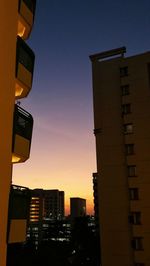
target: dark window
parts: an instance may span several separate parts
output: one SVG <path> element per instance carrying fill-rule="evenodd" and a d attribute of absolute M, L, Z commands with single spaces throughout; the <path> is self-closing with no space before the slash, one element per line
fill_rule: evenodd
<path fill-rule="evenodd" d="M 134 144 L 125 144 L 125 151 L 126 155 L 133 155 L 134 153 Z"/>
<path fill-rule="evenodd" d="M 122 114 L 127 114 L 131 113 L 131 104 L 123 104 L 122 107 Z"/>
<path fill-rule="evenodd" d="M 148 76 L 149 86 L 150 88 L 150 63 L 147 64 Z"/>
<path fill-rule="evenodd" d="M 23 64 L 31 73 L 33 70 L 33 63 L 32 56 L 31 58 L 29 53 L 28 55 L 28 52 L 22 47 L 20 47 L 19 52 L 19 58 L 18 56 L 19 63 Z"/>
<path fill-rule="evenodd" d="M 31 140 L 33 124 L 33 119 L 31 115 L 20 107 L 16 105 L 15 104 L 14 121 L 14 134 L 17 134 L 24 137 L 25 138 L 29 140 Z"/>
<path fill-rule="evenodd" d="M 135 165 L 128 165 L 127 168 L 128 175 L 129 177 L 133 177 L 137 176 L 137 175 L 136 171 L 137 173 L 136 169 L 137 170 Z"/>
<path fill-rule="evenodd" d="M 142 262 L 138 263 L 135 263 L 134 266 L 145 266 L 145 263 L 140 263 Z"/>
<path fill-rule="evenodd" d="M 33 52 L 27 44 L 18 36 L 17 39 L 17 43 L 16 60 L 16 74 L 17 76 L 18 67 L 18 63 L 20 63 L 29 71 L 33 74 L 34 66 L 34 64 L 35 56 Z"/>
<path fill-rule="evenodd" d="M 129 85 L 128 84 L 126 85 L 122 85 L 121 88 L 122 96 L 129 95 Z"/>
<path fill-rule="evenodd" d="M 141 223 L 141 212 L 131 212 L 129 217 L 130 223 L 136 225 L 140 225 Z"/>
<path fill-rule="evenodd" d="M 141 237 L 134 237 L 132 241 L 132 246 L 134 250 L 143 250 L 143 238 Z"/>
<path fill-rule="evenodd" d="M 100 133 L 102 133 L 102 128 L 96 128 L 98 129 L 94 129 L 94 135 L 96 135 Z"/>
<path fill-rule="evenodd" d="M 129 196 L 130 200 L 138 200 L 139 198 L 138 188 L 130 188 L 129 191 Z"/>
<path fill-rule="evenodd" d="M 133 124 L 131 123 L 127 123 L 129 124 L 124 124 L 124 134 L 129 134 L 133 133 Z"/>
<path fill-rule="evenodd" d="M 18 186 L 11 186 L 11 190 L 9 202 L 9 215 L 10 219 L 27 219 L 28 215 L 29 208 L 30 204 L 30 194 L 29 189 L 20 187 Z"/>
<path fill-rule="evenodd" d="M 128 67 L 126 65 L 125 67 L 121 67 L 120 70 L 120 77 L 128 76 Z"/>
<path fill-rule="evenodd" d="M 32 12 L 33 14 L 35 12 L 36 0 L 19 0 L 19 11 L 20 9 L 21 4 L 23 1 L 26 5 Z"/>

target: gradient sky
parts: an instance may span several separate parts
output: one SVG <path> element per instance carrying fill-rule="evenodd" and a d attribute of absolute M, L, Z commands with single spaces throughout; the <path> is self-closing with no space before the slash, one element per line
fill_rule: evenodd
<path fill-rule="evenodd" d="M 87 199 L 87 207 L 88 213 L 92 212 L 93 204 L 92 173 L 96 171 L 95 142 L 93 131 L 92 83 L 91 64 L 88 55 L 123 46 L 127 46 L 127 56 L 144 52 L 150 50 L 150 0 L 78 0 L 37 0 L 37 4 L 34 28 L 28 42 L 30 46 L 35 52 L 36 58 L 33 87 L 27 99 L 21 100 L 21 106 L 33 114 L 34 120 L 34 127 L 30 158 L 27 162 L 13 166 L 13 183 L 33 188 L 55 189 L 64 190 L 66 199 L 66 208 L 68 211 L 69 201 L 69 197 L 81 197 Z"/>

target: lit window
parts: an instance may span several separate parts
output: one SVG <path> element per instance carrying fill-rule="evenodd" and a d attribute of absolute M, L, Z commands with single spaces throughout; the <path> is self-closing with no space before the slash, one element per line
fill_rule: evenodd
<path fill-rule="evenodd" d="M 121 90 L 122 96 L 129 95 L 129 85 L 127 84 L 128 85 L 123 85 L 121 86 Z"/>
<path fill-rule="evenodd" d="M 33 199 L 39 200 L 39 197 L 33 197 L 30 199 L 35 200 Z"/>
<path fill-rule="evenodd" d="M 38 222 L 40 220 L 36 219 L 30 219 L 30 222 Z"/>
<path fill-rule="evenodd" d="M 130 223 L 136 225 L 140 225 L 141 223 L 141 212 L 131 212 L 130 216 L 129 217 Z"/>
<path fill-rule="evenodd" d="M 127 123 L 129 124 L 124 124 L 124 134 L 129 134 L 133 133 L 133 124 L 131 123 Z"/>
<path fill-rule="evenodd" d="M 136 250 L 143 250 L 143 238 L 141 237 L 134 237 L 132 241 L 132 247 Z"/>
<path fill-rule="evenodd" d="M 133 155 L 134 153 L 134 144 L 125 144 L 125 151 L 126 155 Z"/>
<path fill-rule="evenodd" d="M 138 200 L 139 198 L 138 188 L 130 188 L 129 191 L 129 196 L 130 200 Z"/>
<path fill-rule="evenodd" d="M 128 76 L 128 67 L 126 65 L 125 67 L 121 67 L 120 70 L 120 77 Z"/>
<path fill-rule="evenodd" d="M 137 173 L 136 169 L 137 170 L 135 165 L 131 165 L 127 166 L 128 175 L 129 177 L 133 177 L 137 176 L 137 175 L 136 171 Z"/>
<path fill-rule="evenodd" d="M 122 113 L 123 115 L 131 113 L 131 104 L 123 104 L 122 107 Z"/>

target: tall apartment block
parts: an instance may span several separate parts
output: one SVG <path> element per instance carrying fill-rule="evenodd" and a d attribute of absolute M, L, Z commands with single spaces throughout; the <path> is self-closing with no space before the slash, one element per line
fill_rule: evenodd
<path fill-rule="evenodd" d="M 128 57 L 124 56 L 126 49 L 125 47 L 115 49 L 90 56 L 92 64 L 94 111 L 94 132 L 96 140 L 97 170 L 97 183 L 99 224 L 100 228 L 101 256 L 102 266 L 150 266 L 150 52 L 145 53 Z"/>
<path fill-rule="evenodd" d="M 71 198 L 70 199 L 70 212 L 71 218 L 82 217 L 86 215 L 86 199 L 84 199 L 77 197 L 73 197 Z"/>
<path fill-rule="evenodd" d="M 45 227 L 48 228 L 50 222 L 52 221 L 56 221 L 63 220 L 64 216 L 64 191 L 60 191 L 56 189 L 52 190 L 35 189 L 31 191 L 30 214 L 29 227 L 29 235 L 33 234 L 35 239 L 35 244 L 38 245 L 38 244 L 43 238 L 43 234 Z"/>
<path fill-rule="evenodd" d="M 0 178 L 0 265 L 5 266 L 6 264 L 7 243 L 9 238 L 8 231 L 11 233 L 12 227 L 19 236 L 22 228 L 24 231 L 25 221 L 18 219 L 12 219 L 8 226 L 8 209 L 12 178 L 12 163 L 22 162 L 26 161 L 29 157 L 32 133 L 33 119 L 31 115 L 20 107 L 15 104 L 15 100 L 27 96 L 32 87 L 32 83 L 34 64 L 34 53 L 26 43 L 25 41 L 30 35 L 34 19 L 35 6 L 36 0 L 18 0 L 8 1 L 2 0 L 0 6 L 0 31 L 1 35 L 0 46 L 0 71 L 1 75 L 0 82 L 0 89 L 1 93 L 0 102 L 0 130 L 1 134 L 0 143 L 0 159 L 1 163 L 0 170 L 1 175 Z M 20 231 L 17 232 L 16 228 L 20 228 Z M 12 241 L 15 241 L 14 236 Z M 17 239 L 20 237 L 16 235 Z"/>

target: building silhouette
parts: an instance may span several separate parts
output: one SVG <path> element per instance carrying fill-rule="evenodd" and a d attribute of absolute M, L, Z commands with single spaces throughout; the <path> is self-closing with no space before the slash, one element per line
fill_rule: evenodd
<path fill-rule="evenodd" d="M 28 236 L 33 237 L 34 239 L 35 244 L 37 245 L 42 241 L 46 234 L 49 229 L 50 225 L 53 224 L 57 223 L 57 221 L 60 221 L 64 219 L 64 191 L 60 191 L 56 189 L 54 190 L 34 189 L 31 192 L 30 213 L 29 225 Z"/>
<path fill-rule="evenodd" d="M 18 243 L 22 243 L 26 241 L 27 227 L 28 227 L 29 217 L 30 197 L 30 192 L 29 188 L 23 187 L 16 185 L 12 185 L 11 188 L 10 196 L 9 200 L 8 219 L 8 229 L 7 233 L 8 239 L 8 244 Z M 17 227 L 16 225 L 17 222 Z"/>
<path fill-rule="evenodd" d="M 0 24 L 1 39 L 0 46 L 0 59 L 1 57 L 0 68 L 1 77 L 0 81 L 1 95 L 0 129 L 1 133 L 0 144 L 1 174 L 0 183 L 0 265 L 5 266 L 6 262 L 7 246 L 9 237 L 7 232 L 8 226 L 8 212 L 12 178 L 12 163 L 23 162 L 29 158 L 32 133 L 33 119 L 31 115 L 20 107 L 15 104 L 15 100 L 26 97 L 30 91 L 32 87 L 34 64 L 34 53 L 25 41 L 29 37 L 32 30 L 34 19 L 36 1 L 34 0 L 27 1 L 23 0 L 17 0 L 6 2 L 8 1 L 1 1 L 0 16 L 1 23 Z M 16 219 L 13 223 L 13 227 L 16 233 L 16 227 L 20 228 L 16 236 L 13 236 L 13 242 L 18 239 L 18 235 L 21 234 L 22 223 Z M 12 221 L 10 221 L 10 228 Z"/>
<path fill-rule="evenodd" d="M 150 148 L 150 59 L 150 52 L 145 53 L 128 57 L 123 56 L 126 51 L 125 47 L 115 49 L 90 56 L 92 64 L 94 113 L 94 131 L 96 142 L 97 168 L 97 173 L 96 177 L 98 198 L 98 205 L 102 266 L 132 266 L 150 266 L 150 202 L 149 198 L 150 192 L 150 158 L 149 154 Z"/>
<path fill-rule="evenodd" d="M 86 215 L 86 200 L 78 197 L 74 197 L 70 198 L 70 212 L 71 218 L 81 217 Z"/>

